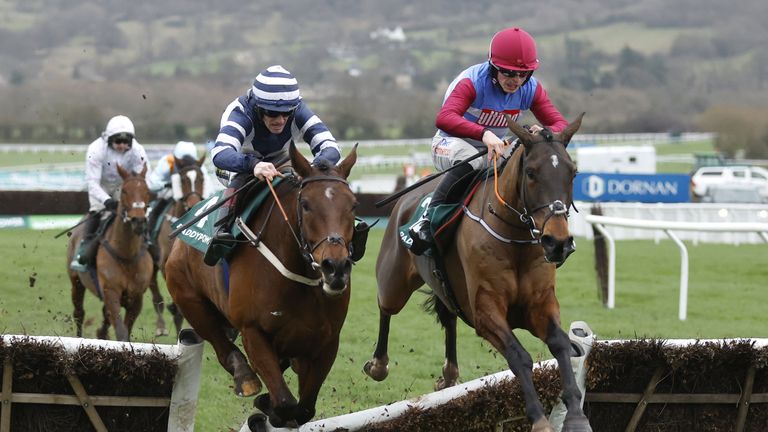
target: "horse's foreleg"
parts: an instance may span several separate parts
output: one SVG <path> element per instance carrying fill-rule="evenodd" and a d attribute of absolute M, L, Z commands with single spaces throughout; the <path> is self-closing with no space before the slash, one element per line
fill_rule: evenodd
<path fill-rule="evenodd" d="M 269 392 L 269 407 L 266 407 L 266 401 L 262 398 L 256 402 L 260 402 L 259 407 L 271 408 L 272 412 L 264 412 L 269 415 L 270 424 L 275 427 L 284 427 L 287 421 L 292 419 L 297 402 L 286 383 L 283 376 L 280 360 L 268 341 L 261 331 L 253 327 L 245 327 L 240 329 L 243 346 L 252 365 L 264 382 Z"/>
<path fill-rule="evenodd" d="M 262 384 L 249 365 L 247 360 L 241 351 L 232 342 L 228 337 L 225 331 L 230 325 L 221 314 L 207 299 L 199 297 L 182 296 L 182 292 L 178 292 L 176 299 L 177 304 L 199 336 L 211 343 L 214 349 L 219 363 L 234 377 L 234 393 L 239 396 L 244 397 L 252 396 L 259 393 L 262 388 Z M 171 280 L 170 284 L 177 283 Z"/>
<path fill-rule="evenodd" d="M 442 377 L 438 379 L 435 385 L 435 390 L 441 390 L 456 385 L 459 381 L 459 369 L 457 361 L 457 344 L 456 346 L 457 331 L 456 327 L 457 321 L 457 316 L 450 312 L 439 299 L 436 299 L 436 308 L 440 321 L 445 333 L 445 362 L 442 371 Z"/>
<path fill-rule="evenodd" d="M 149 288 L 151 292 L 153 306 L 157 316 L 156 321 L 156 325 L 155 336 L 163 336 L 168 334 L 163 316 L 164 310 L 164 300 L 160 292 L 158 284 L 158 269 L 157 265 L 153 265 L 153 269 L 150 281 Z"/>
<path fill-rule="evenodd" d="M 134 324 L 141 311 L 143 303 L 143 293 L 137 295 L 133 295 L 128 305 L 126 305 L 126 313 L 124 322 L 126 327 L 129 339 Z"/>
<path fill-rule="evenodd" d="M 77 337 L 82 337 L 82 328 L 85 314 L 83 306 L 84 300 L 85 287 L 80 281 L 78 276 L 70 274 L 70 279 L 72 287 L 71 296 L 74 310 L 73 311 L 73 319 L 75 324 Z"/>
<path fill-rule="evenodd" d="M 114 290 L 116 289 L 108 289 L 106 284 L 102 284 L 104 288 L 104 310 L 105 318 L 102 329 L 104 330 L 104 335 L 106 339 L 106 330 L 104 326 L 108 327 L 107 321 L 114 327 L 116 340 L 121 341 L 128 341 L 130 336 L 127 328 L 120 314 L 121 304 L 121 293 Z"/>
<path fill-rule="evenodd" d="M 591 432 L 591 428 L 587 419 L 583 412 L 581 405 L 581 399 L 582 395 L 577 385 L 571 363 L 571 343 L 567 335 L 555 321 L 550 320 L 547 331 L 547 335 L 544 340 L 550 351 L 557 360 L 563 386 L 562 399 L 567 409 L 567 413 L 563 426 L 563 432 Z"/>
<path fill-rule="evenodd" d="M 299 382 L 299 403 L 295 410 L 294 417 L 298 425 L 302 425 L 314 417 L 316 404 L 319 392 L 335 360 L 338 349 L 338 337 L 334 345 L 323 348 L 320 352 L 320 357 L 315 359 L 299 358 L 294 363 L 294 368 L 298 376 Z"/>
<path fill-rule="evenodd" d="M 370 377 L 377 381 L 383 381 L 388 375 L 388 336 L 390 328 L 391 317 L 392 316 L 380 310 L 379 332 L 376 347 L 373 354 L 373 358 L 365 363 L 363 370 Z"/>
<path fill-rule="evenodd" d="M 477 334 L 487 340 L 504 356 L 510 369 L 518 379 L 524 396 L 526 415 L 533 425 L 532 432 L 544 432 L 554 431 L 544 415 L 544 410 L 533 385 L 532 372 L 533 361 L 530 355 L 515 336 L 506 320 L 507 308 L 506 299 L 490 290 L 480 289 L 477 296 L 475 311 L 475 325 Z"/>

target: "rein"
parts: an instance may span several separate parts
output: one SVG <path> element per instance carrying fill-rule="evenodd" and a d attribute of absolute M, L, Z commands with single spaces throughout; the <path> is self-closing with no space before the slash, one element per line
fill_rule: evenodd
<path fill-rule="evenodd" d="M 119 262 L 125 265 L 132 265 L 137 263 L 139 259 L 143 257 L 146 253 L 148 249 L 145 242 L 143 242 L 140 251 L 130 257 L 124 257 L 119 254 L 117 250 L 113 248 L 106 238 L 102 238 L 100 242 L 101 244 L 109 254 Z"/>

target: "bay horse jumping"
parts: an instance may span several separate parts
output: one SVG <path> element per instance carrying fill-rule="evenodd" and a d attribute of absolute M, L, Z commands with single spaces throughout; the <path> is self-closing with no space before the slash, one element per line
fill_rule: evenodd
<path fill-rule="evenodd" d="M 228 269 L 221 263 L 212 268 L 203 263 L 203 254 L 183 241 L 175 241 L 165 268 L 167 285 L 175 303 L 198 334 L 212 344 L 220 364 L 234 377 L 234 392 L 240 396 L 256 395 L 261 391 L 263 379 L 269 393 L 258 396 L 254 405 L 267 415 L 272 426 L 281 427 L 289 423 L 304 424 L 314 416 L 316 402 L 321 386 L 330 370 L 337 354 L 340 333 L 349 306 L 352 263 L 350 253 L 357 201 L 346 180 L 357 158 L 355 148 L 337 167 L 323 160 L 312 166 L 291 143 L 289 151 L 292 167 L 296 175 L 290 175 L 274 188 L 280 202 L 269 196 L 247 224 L 255 241 L 238 243 L 228 262 Z M 282 374 L 290 366 L 298 376 L 299 402 L 293 396 Z M 247 359 L 230 338 L 232 328 L 240 332 Z M 228 291 L 224 279 L 228 273 Z M 278 208 L 286 210 L 285 217 Z"/>
<path fill-rule="evenodd" d="M 132 328 L 140 312 L 144 294 L 148 286 L 152 270 L 152 259 L 147 250 L 147 243 L 145 238 L 146 224 L 146 207 L 149 200 L 149 192 L 145 179 L 147 168 L 146 164 L 139 174 L 131 173 L 117 165 L 117 170 L 123 180 L 115 219 L 106 230 L 97 250 L 95 274 L 90 272 L 79 272 L 69 269 L 68 273 L 72 287 L 73 314 L 77 336 L 82 338 L 82 327 L 85 313 L 83 307 L 85 288 L 103 300 L 103 319 L 101 327 L 97 331 L 97 338 L 107 339 L 110 324 L 114 327 L 116 339 L 122 341 L 129 341 Z M 69 240 L 67 252 L 67 264 L 71 261 L 83 234 L 82 227 L 74 229 Z M 125 318 L 120 317 L 121 307 L 126 308 Z"/>
<path fill-rule="evenodd" d="M 388 336 L 391 317 L 400 311 L 413 293 L 427 281 L 432 286 L 435 309 L 445 332 L 445 361 L 437 389 L 445 388 L 458 383 L 459 371 L 456 355 L 456 319 L 458 314 L 501 354 L 520 383 L 526 405 L 526 414 L 536 432 L 554 430 L 546 418 L 532 381 L 532 358 L 511 330 L 522 327 L 546 343 L 558 363 L 563 385 L 563 399 L 568 409 L 563 432 L 592 431 L 580 405 L 581 397 L 570 363 L 571 345 L 568 336 L 561 328 L 559 306 L 555 291 L 555 271 L 575 248 L 568 226 L 568 213 L 572 203 L 572 188 L 577 168 L 566 151 L 566 146 L 581 124 L 583 113 L 560 134 L 552 134 L 549 130 L 533 135 L 506 116 L 509 127 L 522 143 L 511 155 L 502 172 L 482 180 L 472 197 L 464 201 L 463 214 L 452 241 L 439 247 L 444 261 L 445 276 L 453 293 L 453 302 L 450 295 L 436 298 L 439 282 L 430 271 L 434 266 L 432 258 L 413 255 L 402 245 L 397 228 L 407 223 L 415 212 L 424 210 L 417 205 L 433 186 L 427 184 L 403 196 L 393 208 L 383 239 L 376 266 L 380 315 L 378 340 L 372 359 L 365 364 L 364 372 L 379 382 L 388 375 Z"/>
<path fill-rule="evenodd" d="M 154 265 L 149 287 L 152 295 L 153 305 L 157 315 L 155 336 L 159 336 L 168 334 L 163 316 L 165 301 L 160 291 L 157 276 L 159 270 L 165 280 L 165 265 L 173 243 L 175 239 L 170 237 L 172 230 L 172 223 L 203 199 L 204 185 L 204 174 L 201 168 L 205 160 L 205 154 L 197 160 L 190 156 L 181 159 L 174 157 L 174 172 L 171 177 L 171 186 L 173 194 L 173 201 L 160 224 L 155 247 L 151 249 Z M 172 314 L 177 336 L 183 323 L 183 317 L 173 303 L 167 307 Z"/>

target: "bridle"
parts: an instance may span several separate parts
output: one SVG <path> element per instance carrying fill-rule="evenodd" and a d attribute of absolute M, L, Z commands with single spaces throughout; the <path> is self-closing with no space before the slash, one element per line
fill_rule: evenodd
<path fill-rule="evenodd" d="M 533 206 L 527 201 L 530 195 L 525 178 L 527 166 L 526 149 L 523 147 L 520 159 L 520 168 L 518 172 L 518 196 L 523 209 L 519 210 L 505 201 L 498 193 L 498 185 L 497 158 L 494 156 L 494 189 L 497 200 L 505 209 L 516 215 L 519 222 L 523 224 L 523 228 L 528 230 L 531 239 L 525 240 L 519 240 L 509 239 L 497 233 L 479 216 L 471 214 L 465 205 L 465 212 L 470 218 L 479 222 L 496 239 L 506 243 L 523 243 L 536 244 L 540 243 L 545 226 L 553 216 L 563 216 L 567 221 L 570 215 L 570 207 L 577 211 L 572 198 L 567 205 L 561 199 L 542 204 Z M 488 211 L 509 226 L 520 228 L 517 221 L 509 221 L 502 217 L 494 207 L 492 202 L 488 200 L 487 207 Z M 538 227 L 533 215 L 544 209 L 549 209 L 540 227 Z M 514 147 L 513 153 L 518 148 Z"/>
<path fill-rule="evenodd" d="M 190 178 L 191 187 L 189 192 L 183 193 L 181 182 L 181 176 L 190 171 L 192 171 L 202 179 L 202 172 L 197 164 L 195 164 L 181 168 L 171 177 L 174 201 L 182 203 L 183 211 L 185 212 L 189 211 L 193 205 L 189 205 L 189 199 L 195 196 L 199 198 L 199 200 L 203 200 L 203 195 L 195 189 L 195 185 L 197 178 L 194 179 Z"/>
<path fill-rule="evenodd" d="M 294 235 L 301 251 L 303 257 L 309 263 L 313 269 L 317 270 L 321 267 L 316 261 L 313 254 L 316 249 L 327 241 L 331 245 L 340 245 L 346 248 L 348 255 L 352 252 L 349 245 L 339 233 L 331 233 L 324 238 L 312 244 L 306 240 L 303 231 L 303 221 L 301 203 L 301 199 L 304 186 L 310 183 L 318 181 L 342 182 L 349 189 L 349 185 L 347 181 L 339 177 L 324 175 L 306 178 L 302 180 L 299 187 L 299 192 L 297 196 L 297 213 L 298 237 L 295 232 Z"/>
<path fill-rule="evenodd" d="M 128 206 L 124 204 L 121 208 L 120 217 L 123 223 L 128 223 L 132 220 L 128 215 Z M 147 205 L 146 201 L 138 201 L 130 203 L 130 209 L 146 209 Z M 138 179 L 128 179 L 124 181 L 122 187 L 121 185 L 121 190 L 125 190 L 125 184 L 131 181 L 142 182 L 145 180 L 137 178 Z M 122 196 L 121 199 L 122 202 Z"/>
<path fill-rule="evenodd" d="M 276 205 L 278 207 L 297 245 L 301 255 L 314 271 L 319 272 L 322 266 L 314 259 L 313 252 L 321 245 L 326 242 L 332 245 L 339 245 L 346 246 L 348 257 L 351 253 L 350 247 L 341 235 L 337 233 L 332 233 L 314 244 L 309 243 L 303 233 L 303 221 L 301 205 L 301 196 L 304 186 L 310 183 L 318 181 L 326 181 L 341 182 L 349 188 L 348 182 L 340 177 L 322 175 L 302 179 L 299 185 L 299 192 L 297 196 L 297 231 L 291 224 L 275 191 L 270 181 L 266 182 L 274 198 L 263 222 L 257 233 L 253 233 L 241 218 L 237 218 L 236 223 L 246 238 L 246 242 L 257 248 L 267 259 L 274 266 L 287 278 L 311 286 L 317 286 L 322 279 L 310 279 L 305 276 L 297 274 L 287 269 L 276 255 L 261 241 L 261 237 Z M 289 176 L 296 176 L 290 172 Z"/>

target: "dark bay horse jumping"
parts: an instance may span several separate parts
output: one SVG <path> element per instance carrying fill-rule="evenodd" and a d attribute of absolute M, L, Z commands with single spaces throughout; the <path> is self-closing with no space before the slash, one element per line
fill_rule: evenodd
<path fill-rule="evenodd" d="M 256 398 L 255 406 L 268 415 L 271 424 L 277 428 L 290 423 L 302 424 L 313 418 L 319 391 L 336 358 L 340 332 L 349 306 L 352 263 L 350 253 L 357 202 L 346 180 L 357 158 L 355 149 L 337 166 L 321 161 L 312 166 L 292 144 L 289 149 L 293 174 L 274 187 L 280 202 L 269 196 L 247 223 L 254 243 L 239 243 L 230 258 L 227 270 L 222 263 L 211 268 L 203 263 L 203 254 L 183 241 L 175 241 L 165 269 L 167 285 L 175 303 L 198 334 L 212 344 L 220 364 L 234 377 L 234 392 L 241 396 L 257 395 L 261 390 L 263 380 L 269 392 Z M 282 374 L 290 366 L 298 376 L 299 401 L 293 396 Z M 239 330 L 247 359 L 230 338 L 232 328 Z M 229 290 L 225 288 L 224 276 L 229 276 Z M 285 220 L 280 208 L 286 211 Z"/>
<path fill-rule="evenodd" d="M 156 242 L 156 247 L 152 249 L 154 265 L 149 287 L 152 294 L 154 308 L 157 314 L 155 336 L 168 334 L 163 316 L 165 303 L 158 284 L 157 274 L 160 270 L 165 280 L 165 264 L 168 258 L 174 239 L 170 237 L 173 222 L 202 200 L 204 189 L 204 174 L 201 168 L 205 160 L 205 154 L 196 160 L 191 156 L 180 159 L 174 157 L 174 172 L 171 177 L 171 184 L 173 195 L 173 201 L 160 224 Z M 168 308 L 172 313 L 177 336 L 181 328 L 184 318 L 172 303 Z"/>
<path fill-rule="evenodd" d="M 456 318 L 458 314 L 501 353 L 520 382 L 526 404 L 526 414 L 536 432 L 553 430 L 545 415 L 532 381 L 532 359 L 511 330 L 522 327 L 546 343 L 558 363 L 563 385 L 563 399 L 568 409 L 563 432 L 592 431 L 580 405 L 581 395 L 575 381 L 570 362 L 571 346 L 568 336 L 561 328 L 559 306 L 555 291 L 555 270 L 575 248 L 568 227 L 568 211 L 572 204 L 572 190 L 576 167 L 566 151 L 566 146 L 581 124 L 582 114 L 560 134 L 543 131 L 535 136 L 506 117 L 511 130 L 521 142 L 495 180 L 493 175 L 479 183 L 476 192 L 465 205 L 453 241 L 439 246 L 448 282 L 453 291 L 454 306 L 435 298 L 435 309 L 446 333 L 445 364 L 437 388 L 445 388 L 458 383 L 459 371 L 456 356 Z M 418 201 L 431 190 L 432 185 L 427 184 L 402 197 L 394 207 L 382 243 L 376 267 L 380 321 L 378 342 L 372 359 L 365 364 L 364 371 L 375 380 L 384 380 L 388 373 L 387 343 L 391 317 L 402 309 L 412 294 L 427 281 L 436 293 L 438 289 L 429 264 L 433 258 L 413 255 L 401 244 L 397 227 L 406 224 L 417 210 Z"/>
<path fill-rule="evenodd" d="M 147 169 L 146 164 L 140 174 L 133 174 L 118 166 L 117 170 L 123 180 L 115 219 L 106 231 L 96 254 L 95 280 L 92 272 L 79 272 L 69 269 L 68 273 L 72 287 L 73 316 L 78 337 L 82 337 L 82 327 L 85 313 L 83 307 L 84 295 L 86 288 L 98 297 L 103 300 L 103 318 L 102 325 L 97 332 L 97 338 L 107 339 L 110 324 L 114 327 L 117 340 L 128 341 L 134 323 L 140 312 L 144 294 L 148 286 L 152 270 L 152 259 L 147 250 L 147 244 L 145 240 L 146 220 L 146 207 L 149 200 L 149 192 L 145 179 Z M 71 260 L 83 234 L 81 226 L 74 230 L 69 240 L 67 254 L 67 264 Z M 126 311 L 124 320 L 120 314 L 122 306 Z"/>

